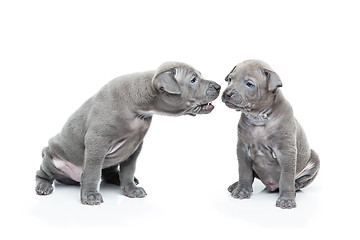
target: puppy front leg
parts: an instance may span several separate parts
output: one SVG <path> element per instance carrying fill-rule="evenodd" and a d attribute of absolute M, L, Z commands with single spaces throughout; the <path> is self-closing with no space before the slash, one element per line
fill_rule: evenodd
<path fill-rule="evenodd" d="M 134 180 L 134 175 L 136 167 L 136 162 L 137 158 L 139 155 L 142 147 L 142 143 L 141 143 L 134 153 L 125 161 L 120 164 L 120 187 L 123 192 L 125 196 L 132 198 L 142 198 L 146 196 L 147 195 L 144 189 L 136 186 L 136 182 Z"/>
<path fill-rule="evenodd" d="M 296 148 L 293 146 L 285 148 L 287 150 L 286 154 L 277 153 L 278 161 L 280 165 L 281 169 L 279 184 L 279 191 L 280 195 L 276 202 L 276 206 L 285 209 L 296 208 L 295 195 L 296 197 L 295 188 L 296 163 L 296 154 L 297 156 Z"/>
<path fill-rule="evenodd" d="M 229 186 L 228 190 L 231 192 L 232 197 L 242 199 L 250 198 L 252 191 L 253 191 L 252 186 L 254 179 L 254 177 L 252 168 L 252 164 L 249 158 L 246 148 L 246 146 L 240 142 L 238 142 L 237 150 L 239 173 L 239 181 Z"/>
<path fill-rule="evenodd" d="M 98 186 L 100 181 L 103 162 L 106 154 L 106 146 L 103 145 L 107 142 L 105 140 L 96 136 L 92 135 L 87 135 L 85 138 L 85 150 L 84 157 L 83 172 L 81 178 L 81 200 L 82 204 L 91 205 L 98 205 L 103 202 L 102 196 L 98 191 Z"/>

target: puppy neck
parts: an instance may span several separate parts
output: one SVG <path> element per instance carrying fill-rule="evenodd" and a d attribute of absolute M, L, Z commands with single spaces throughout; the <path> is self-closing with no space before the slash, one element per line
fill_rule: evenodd
<path fill-rule="evenodd" d="M 132 109 L 137 117 L 141 119 L 145 119 L 150 117 L 154 114 L 149 107 L 154 100 L 158 94 L 157 90 L 155 88 L 152 83 L 152 78 L 153 72 L 149 72 L 147 77 L 140 78 L 135 81 L 130 82 L 126 87 L 128 91 L 128 97 L 127 102 L 132 102 Z"/>
<path fill-rule="evenodd" d="M 243 113 L 243 116 L 246 123 L 250 125 L 261 126 L 265 126 L 268 121 L 270 117 L 269 117 L 268 113 L 255 114 L 249 113 Z"/>
<path fill-rule="evenodd" d="M 284 101 L 284 97 L 279 89 L 278 91 L 274 96 L 271 103 L 267 106 L 256 112 L 245 112 L 243 113 L 244 119 L 249 125 L 262 126 L 266 125 L 272 118 L 272 116 L 273 112 L 277 111 L 277 109 L 282 107 Z"/>
<path fill-rule="evenodd" d="M 136 116 L 135 118 L 138 119 L 145 121 L 150 121 L 152 118 L 152 113 L 148 112 L 145 112 L 139 111 Z"/>

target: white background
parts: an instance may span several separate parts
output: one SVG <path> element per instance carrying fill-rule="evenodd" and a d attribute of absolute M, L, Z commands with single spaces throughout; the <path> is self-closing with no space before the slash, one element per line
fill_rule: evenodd
<path fill-rule="evenodd" d="M 0 2 L 0 30 L 1 178 L 2 190 L 0 235 L 12 239 L 20 236 L 59 239 L 108 239 L 240 239 L 244 238 L 289 239 L 311 239 L 328 237 L 358 240 L 359 192 L 359 113 L 359 24 L 360 20 L 359 7 L 355 1 L 127 1 L 13 1 Z M 189 63 L 202 72 L 204 77 L 218 82 L 224 91 L 226 85 L 224 78 L 236 63 L 252 58 L 261 59 L 269 63 L 282 79 L 284 96 L 292 103 L 296 116 L 305 129 L 311 146 L 320 155 L 321 167 L 318 177 L 310 186 L 297 194 L 297 209 L 284 210 L 274 207 L 278 194 L 267 194 L 260 182 L 255 180 L 253 197 L 249 200 L 234 200 L 227 191 L 227 187 L 237 179 L 236 132 L 239 113 L 227 108 L 219 98 L 214 102 L 215 108 L 211 115 L 174 117 L 155 116 L 138 160 L 136 176 L 149 195 L 143 199 L 129 199 L 122 195 L 116 186 L 102 184 L 100 189 L 105 201 L 101 206 L 92 207 L 80 205 L 79 187 L 56 185 L 53 195 L 42 197 L 35 195 L 35 173 L 41 163 L 41 151 L 50 137 L 58 133 L 69 116 L 88 98 L 110 80 L 123 74 L 155 69 L 164 61 L 175 60 Z"/>

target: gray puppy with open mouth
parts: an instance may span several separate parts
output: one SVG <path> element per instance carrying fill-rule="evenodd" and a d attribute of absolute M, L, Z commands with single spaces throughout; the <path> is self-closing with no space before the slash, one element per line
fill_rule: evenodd
<path fill-rule="evenodd" d="M 228 189 L 233 197 L 242 199 L 250 198 L 254 177 L 259 178 L 265 185 L 268 191 L 279 190 L 280 195 L 275 206 L 288 209 L 296 207 L 295 197 L 296 191 L 309 185 L 317 175 L 320 164 L 318 155 L 309 146 L 304 131 L 293 115 L 293 111 L 290 105 L 285 99 L 279 88 L 283 85 L 278 75 L 264 62 L 257 60 L 247 60 L 235 66 L 225 79 L 229 83 L 222 96 L 222 100 L 228 107 L 242 112 L 238 125 L 238 136 L 237 153 L 239 168 L 239 180 L 233 184 Z"/>
<path fill-rule="evenodd" d="M 131 74 L 119 77 L 109 82 L 97 93 L 83 104 L 68 120 L 60 133 L 49 140 L 49 145 L 43 149 L 42 154 L 43 161 L 40 168 L 36 174 L 36 192 L 40 195 L 49 195 L 53 190 L 53 180 L 66 184 L 81 184 L 81 203 L 91 205 L 97 205 L 104 201 L 98 190 L 98 185 L 101 178 L 105 181 L 119 185 L 126 196 L 134 198 L 143 198 L 146 194 L 143 188 L 136 186 L 138 182 L 134 176 L 136 160 L 141 150 L 144 138 L 151 123 L 153 114 L 160 114 L 172 116 L 206 114 L 210 113 L 214 107 L 210 102 L 217 98 L 221 87 L 214 82 L 203 79 L 200 72 L 187 64 L 176 62 L 166 62 L 155 71 L 149 71 Z"/>

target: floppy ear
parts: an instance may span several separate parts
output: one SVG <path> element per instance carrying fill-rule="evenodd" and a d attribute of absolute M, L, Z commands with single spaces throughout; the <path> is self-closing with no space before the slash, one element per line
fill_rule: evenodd
<path fill-rule="evenodd" d="M 229 75 L 235 70 L 236 66 L 231 70 L 231 72 L 225 77 L 225 81 L 228 82 L 229 80 Z"/>
<path fill-rule="evenodd" d="M 158 91 L 163 91 L 168 93 L 177 95 L 181 93 L 181 90 L 179 85 L 176 79 L 175 80 L 174 72 L 175 70 L 171 71 L 162 72 L 154 76 L 153 81 L 153 83 L 155 87 Z"/>
<path fill-rule="evenodd" d="M 278 75 L 274 72 L 270 70 L 264 69 L 264 74 L 266 77 L 267 84 L 268 86 L 268 90 L 274 93 L 279 87 L 282 87 L 282 83 Z"/>

